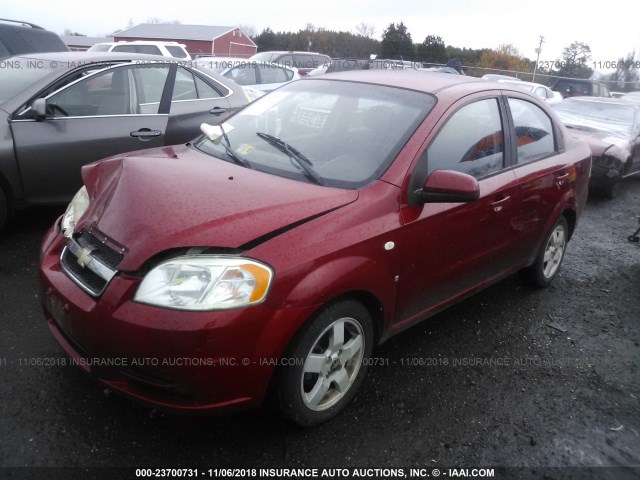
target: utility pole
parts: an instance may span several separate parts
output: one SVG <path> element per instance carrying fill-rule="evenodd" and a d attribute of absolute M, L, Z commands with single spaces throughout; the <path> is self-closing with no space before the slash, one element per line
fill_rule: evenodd
<path fill-rule="evenodd" d="M 534 50 L 537 54 L 536 62 L 534 66 L 534 70 L 532 80 L 533 84 L 535 81 L 535 77 L 539 61 L 540 54 L 542 50 L 541 48 L 544 41 L 544 37 L 540 35 L 540 40 L 539 47 Z"/>

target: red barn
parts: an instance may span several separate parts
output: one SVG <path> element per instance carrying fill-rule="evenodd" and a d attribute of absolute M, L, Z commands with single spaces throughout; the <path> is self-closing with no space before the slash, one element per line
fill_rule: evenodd
<path fill-rule="evenodd" d="M 173 41 L 184 44 L 188 52 L 194 57 L 199 54 L 214 55 L 222 57 L 242 57 L 247 58 L 257 53 L 257 45 L 241 29 L 236 27 L 174 24 L 152 24 L 146 23 L 131 27 L 114 34 L 114 41 L 131 41 L 140 40 L 163 41 Z"/>

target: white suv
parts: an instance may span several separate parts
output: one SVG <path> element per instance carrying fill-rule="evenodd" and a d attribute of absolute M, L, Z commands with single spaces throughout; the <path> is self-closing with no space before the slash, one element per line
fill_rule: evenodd
<path fill-rule="evenodd" d="M 149 54 L 182 59 L 183 60 L 191 60 L 191 57 L 186 50 L 185 45 L 175 42 L 149 41 L 122 41 L 118 42 L 109 42 L 96 44 L 89 48 L 88 51 L 99 52 L 121 52 Z"/>

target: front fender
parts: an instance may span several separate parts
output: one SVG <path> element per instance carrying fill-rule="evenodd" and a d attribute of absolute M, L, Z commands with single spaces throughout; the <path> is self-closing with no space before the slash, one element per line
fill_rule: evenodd
<path fill-rule="evenodd" d="M 394 311 L 397 294 L 397 284 L 394 278 L 399 274 L 393 269 L 393 265 L 400 265 L 399 261 L 393 261 L 397 255 L 391 252 L 384 252 L 389 254 L 389 261 L 384 263 L 368 257 L 360 256 L 349 256 L 334 259 L 317 268 L 311 269 L 295 286 L 290 292 L 283 303 L 288 309 L 308 305 L 323 305 L 338 297 L 351 293 L 367 293 L 377 298 L 384 310 L 385 321 L 389 321 L 391 316 Z"/>

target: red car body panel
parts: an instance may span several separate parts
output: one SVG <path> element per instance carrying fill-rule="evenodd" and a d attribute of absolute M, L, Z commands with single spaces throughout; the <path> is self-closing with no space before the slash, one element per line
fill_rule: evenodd
<path fill-rule="evenodd" d="M 51 330 L 66 352 L 74 358 L 127 358 L 127 366 L 88 366 L 84 369 L 107 386 L 140 401 L 174 411 L 215 411 L 259 405 L 268 387 L 276 364 L 302 325 L 324 304 L 346 295 L 359 299 L 372 312 L 378 342 L 534 261 L 547 232 L 564 212 L 573 228 L 585 204 L 591 155 L 587 145 L 568 138 L 563 126 L 557 126 L 564 145 L 561 151 L 542 160 L 503 169 L 498 174 L 479 180 L 480 199 L 466 203 L 408 204 L 410 178 L 417 162 L 442 125 L 458 107 L 476 99 L 506 94 L 538 104 L 558 124 L 555 114 L 531 95 L 445 74 L 400 76 L 397 72 L 342 73 L 344 81 L 367 81 L 429 92 L 439 100 L 381 178 L 357 191 L 329 188 L 251 170 L 208 156 L 188 146 L 162 148 L 112 158 L 84 168 L 83 175 L 92 202 L 76 230 L 91 226 L 126 250 L 118 273 L 99 298 L 93 298 L 74 284 L 60 266 L 60 256 L 66 241 L 55 224 L 46 235 L 41 248 L 41 299 Z M 236 252 L 269 265 L 275 273 L 269 293 L 261 305 L 225 311 L 186 312 L 144 305 L 131 300 L 154 256 L 190 246 Z M 187 358 L 214 362 L 196 365 L 154 364 L 130 365 L 133 359 Z M 424 78 L 432 79 L 427 89 Z"/>

